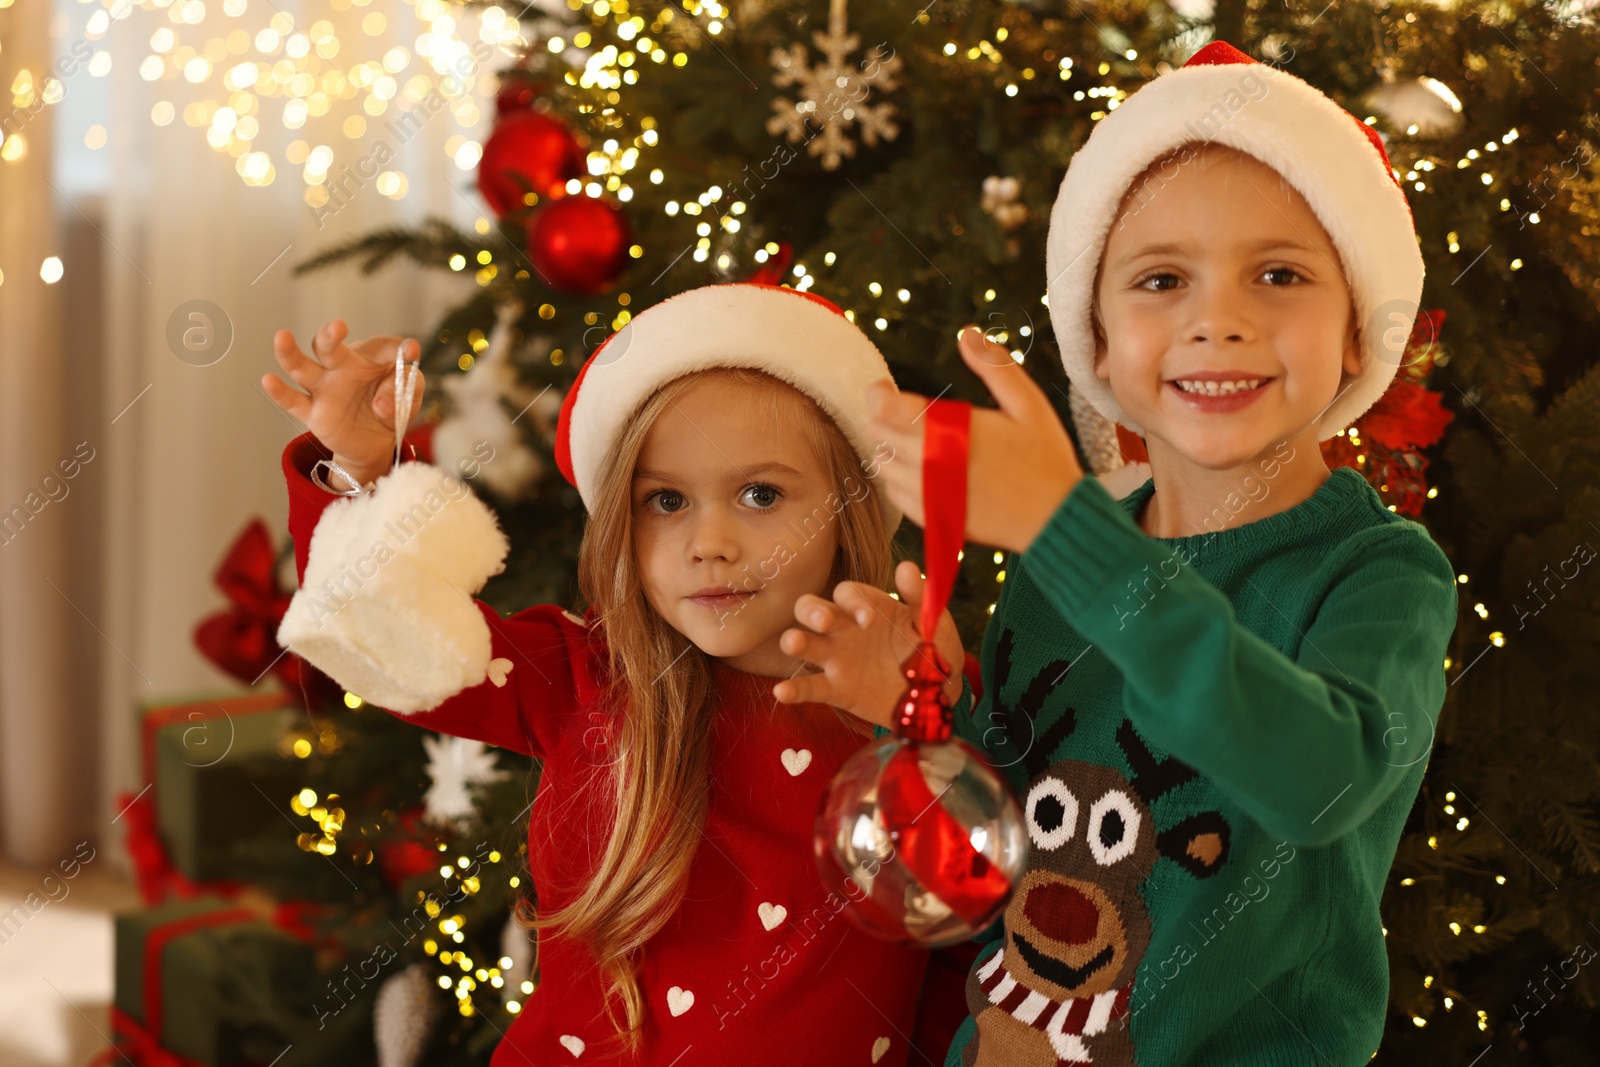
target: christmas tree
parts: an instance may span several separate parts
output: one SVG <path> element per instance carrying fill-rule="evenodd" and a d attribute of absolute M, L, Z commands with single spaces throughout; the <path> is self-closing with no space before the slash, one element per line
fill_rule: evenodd
<path fill-rule="evenodd" d="M 483 146 L 479 183 L 489 209 L 470 233 L 441 220 L 370 234 L 299 265 L 302 272 L 353 262 L 372 272 L 400 254 L 448 272 L 472 271 L 480 288 L 424 341 L 437 462 L 488 439 L 497 450 L 479 485 L 511 538 L 512 557 L 482 596 L 505 613 L 548 600 L 571 605 L 582 507 L 549 458 L 556 405 L 589 353 L 638 311 L 687 288 L 730 279 L 782 282 L 830 298 L 870 333 L 904 389 L 985 402 L 953 348 L 957 328 L 974 321 L 1007 346 L 1056 401 L 1092 470 L 1118 460 L 1112 432 L 1075 405 L 1054 350 L 1044 293 L 1044 241 L 1054 194 L 1073 151 L 1126 96 L 1215 37 L 1311 82 L 1379 130 L 1411 202 L 1428 271 L 1421 320 L 1395 391 L 1327 449 L 1330 461 L 1360 468 L 1396 510 L 1423 521 L 1457 567 L 1463 610 L 1446 669 L 1450 684 L 1436 737 L 1399 739 L 1430 767 L 1384 896 L 1393 1007 L 1377 1062 L 1580 1064 L 1600 1042 L 1600 968 L 1586 966 L 1600 942 L 1600 731 L 1594 545 L 1600 544 L 1599 426 L 1600 190 L 1596 167 L 1600 32 L 1583 4 L 1283 4 L 947 0 L 656 2 L 569 0 L 565 14 L 526 16 L 527 56 L 502 76 L 496 125 Z M 372 952 L 420 908 L 428 929 L 396 948 L 429 970 L 407 996 L 454 1000 L 448 1024 L 412 1035 L 420 1063 L 486 1062 L 528 979 L 500 940 L 517 879 L 536 767 L 502 753 L 499 776 L 442 805 L 462 822 L 416 821 L 428 777 L 419 733 L 380 711 L 325 707 L 321 735 L 307 734 L 302 838 L 261 842 L 260 877 L 340 907 L 352 953 Z M 1000 554 L 967 552 L 952 603 L 969 648 L 977 648 L 1004 569 Z M 437 767 L 479 767 L 483 752 L 435 753 Z M 920 559 L 920 531 L 908 522 L 899 533 L 902 554 Z M 372 1012 L 375 987 L 346 1011 Z"/>

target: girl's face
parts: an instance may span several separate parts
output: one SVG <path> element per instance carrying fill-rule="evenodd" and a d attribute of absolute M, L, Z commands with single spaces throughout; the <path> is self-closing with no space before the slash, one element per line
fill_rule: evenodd
<path fill-rule="evenodd" d="M 1145 430 L 1154 464 L 1159 449 L 1186 463 L 1218 471 L 1244 466 L 1286 441 L 1308 441 L 1315 453 L 1320 417 L 1346 383 L 1341 373 L 1361 370 L 1349 289 L 1332 242 L 1305 200 L 1265 164 L 1232 150 L 1209 148 L 1155 169 L 1127 202 L 1106 243 L 1096 299 L 1105 340 L 1097 349 L 1096 374 L 1108 382 L 1120 406 Z M 1254 384 L 1229 400 L 1198 398 L 1185 390 L 1201 377 Z"/>
<path fill-rule="evenodd" d="M 659 416 L 647 434 L 632 479 L 634 548 L 646 597 L 659 616 L 705 652 L 746 673 L 785 678 L 803 671 L 804 662 L 779 651 L 778 636 L 794 623 L 793 607 L 800 594 L 826 594 L 838 544 L 838 495 L 814 449 L 792 419 L 773 419 L 765 388 L 714 378 L 697 382 Z"/>

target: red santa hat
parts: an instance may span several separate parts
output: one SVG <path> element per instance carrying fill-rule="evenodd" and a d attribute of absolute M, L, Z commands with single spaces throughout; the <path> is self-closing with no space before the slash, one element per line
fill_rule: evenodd
<path fill-rule="evenodd" d="M 1119 205 L 1134 179 L 1153 163 L 1189 141 L 1227 145 L 1276 170 L 1305 199 L 1329 235 L 1342 263 L 1361 333 L 1363 372 L 1345 387 L 1321 418 L 1323 440 L 1352 423 L 1384 393 L 1396 372 L 1420 302 L 1424 267 L 1409 206 L 1377 132 L 1300 78 L 1259 62 L 1220 40 L 1202 48 L 1184 64 L 1141 87 L 1101 120 L 1071 162 L 1053 209 L 1047 241 L 1048 304 L 1063 363 L 1071 381 L 1104 416 L 1140 434 L 1144 432 L 1119 406 L 1108 384 L 1093 373 L 1095 349 L 1091 315 L 1096 275 Z"/>
<path fill-rule="evenodd" d="M 673 296 L 643 311 L 603 343 L 586 361 L 562 403 L 555 442 L 556 465 L 592 511 L 595 484 L 603 461 L 642 403 L 663 385 L 688 373 L 717 367 L 746 367 L 770 373 L 812 399 L 839 427 L 865 465 L 871 461 L 873 445 L 868 433 L 867 386 L 880 379 L 895 384 L 882 354 L 836 305 L 814 294 L 768 284 L 732 283 L 706 286 Z M 901 515 L 883 492 L 876 494 L 889 529 L 897 528 Z"/>

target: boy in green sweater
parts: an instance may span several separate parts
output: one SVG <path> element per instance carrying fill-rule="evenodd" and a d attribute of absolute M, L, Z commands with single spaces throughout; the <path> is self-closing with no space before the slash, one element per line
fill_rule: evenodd
<path fill-rule="evenodd" d="M 1029 867 L 967 978 L 968 1010 L 946 1065 L 1361 1065 L 1371 1058 L 1382 1034 L 1389 975 L 1378 904 L 1404 822 L 1418 792 L 1446 688 L 1444 661 L 1458 606 L 1453 568 L 1422 526 L 1396 515 L 1356 470 L 1328 470 L 1318 445 L 1356 420 L 1389 386 L 1419 303 L 1423 270 L 1409 209 L 1376 133 L 1307 84 L 1217 42 L 1132 95 L 1102 121 L 1069 166 L 1052 218 L 1048 247 L 1051 316 L 1068 375 L 1102 413 L 1145 437 L 1153 476 L 1120 501 L 1083 470 L 1046 396 L 1004 350 L 965 329 L 959 348 L 1000 405 L 972 411 L 967 540 L 1010 550 L 1002 591 L 982 646 L 983 699 L 964 689 L 956 729 L 1007 775 L 1021 801 L 1032 845 Z M 914 563 L 896 573 L 902 601 L 859 585 L 839 585 L 833 601 L 802 597 L 783 647 L 821 669 L 777 685 L 778 700 L 825 700 L 884 725 L 903 683 L 894 669 L 912 651 L 920 584 Z M 892 501 L 922 523 L 921 418 L 927 397 L 872 395 L 877 431 L 896 451 L 881 473 Z"/>

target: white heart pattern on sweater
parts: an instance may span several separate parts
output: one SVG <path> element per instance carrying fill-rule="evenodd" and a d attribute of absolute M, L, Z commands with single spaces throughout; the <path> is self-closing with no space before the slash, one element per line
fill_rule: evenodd
<path fill-rule="evenodd" d="M 667 994 L 668 1004 L 672 1016 L 676 1017 L 685 1013 L 693 1006 L 695 998 L 693 992 L 674 985 L 669 989 Z"/>
<path fill-rule="evenodd" d="M 872 1063 L 877 1063 L 887 1052 L 891 1044 L 890 1039 L 886 1036 L 880 1036 L 874 1043 L 872 1048 L 871 1059 Z"/>
<path fill-rule="evenodd" d="M 810 750 L 785 748 L 780 757 L 785 768 L 791 776 L 797 776 L 804 772 L 810 764 L 812 757 Z"/>
<path fill-rule="evenodd" d="M 783 922 L 787 915 L 787 908 L 781 905 L 775 905 L 769 902 L 762 902 L 758 908 L 758 914 L 765 930 L 771 931 Z"/>
<path fill-rule="evenodd" d="M 497 657 L 490 661 L 487 668 L 488 676 L 496 687 L 503 687 L 510 671 L 514 665 L 511 660 L 503 657 Z"/>
<path fill-rule="evenodd" d="M 586 1047 L 586 1043 L 579 1037 L 572 1035 L 561 1035 L 558 1042 L 575 1058 L 581 1057 Z"/>

